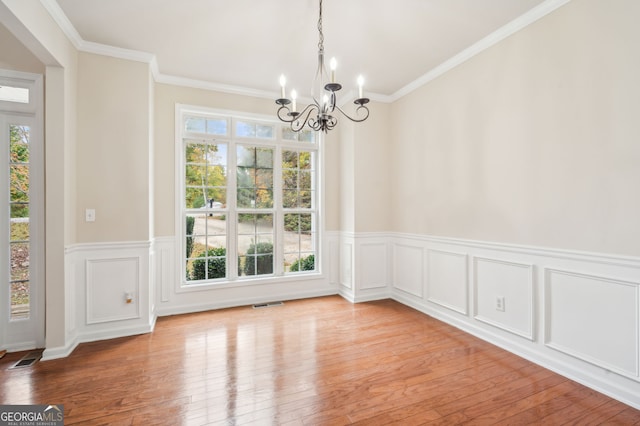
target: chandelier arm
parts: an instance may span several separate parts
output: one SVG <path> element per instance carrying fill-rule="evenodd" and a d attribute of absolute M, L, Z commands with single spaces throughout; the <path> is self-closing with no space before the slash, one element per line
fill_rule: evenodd
<path fill-rule="evenodd" d="M 365 114 L 364 117 L 360 118 L 354 118 L 352 117 L 343 110 L 337 105 L 334 107 L 339 110 L 344 116 L 353 122 L 362 122 L 366 120 L 369 116 L 369 108 L 364 105 L 359 105 L 357 109 L 356 110 L 356 115 L 358 115 L 361 110 L 365 110 Z"/>
<path fill-rule="evenodd" d="M 280 120 L 284 122 L 291 123 L 298 120 L 301 116 L 305 115 L 309 116 L 315 105 L 309 104 L 300 112 L 296 112 L 292 113 L 290 109 L 287 105 L 282 105 L 277 111 L 277 115 Z"/>

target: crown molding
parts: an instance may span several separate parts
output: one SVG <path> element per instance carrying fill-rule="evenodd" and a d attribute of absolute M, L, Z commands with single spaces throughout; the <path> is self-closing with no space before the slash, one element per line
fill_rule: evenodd
<path fill-rule="evenodd" d="M 500 28 L 441 64 L 399 90 L 389 97 L 391 103 L 396 101 L 435 79 L 501 41 L 533 23 L 562 6 L 570 2 L 572 0 L 547 0 L 539 5 Z"/>
<path fill-rule="evenodd" d="M 163 74 L 159 73 L 156 78 L 156 82 L 160 83 L 193 88 L 213 91 L 262 98 L 275 99 L 277 96 L 276 92 L 262 90 L 218 83 Z"/>
<path fill-rule="evenodd" d="M 84 41 L 59 5 L 56 0 L 40 0 L 40 2 L 74 46 L 76 49 L 80 50 L 81 46 Z"/>

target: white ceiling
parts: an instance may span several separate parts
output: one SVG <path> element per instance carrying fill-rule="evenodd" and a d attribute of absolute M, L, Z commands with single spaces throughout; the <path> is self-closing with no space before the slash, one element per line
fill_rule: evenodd
<path fill-rule="evenodd" d="M 278 94 L 278 77 L 283 73 L 288 77 L 288 88 L 295 88 L 302 94 L 309 91 L 317 64 L 318 30 L 318 0 L 48 0 L 50 8 L 66 16 L 83 41 L 154 54 L 159 74 L 258 92 Z M 534 15 L 555 0 L 323 0 L 323 26 L 326 60 L 334 55 L 338 61 L 337 79 L 347 90 L 355 87 L 357 74 L 364 74 L 366 92 L 383 96 L 392 96 L 466 49 L 513 21 L 523 21 L 527 15 Z"/>

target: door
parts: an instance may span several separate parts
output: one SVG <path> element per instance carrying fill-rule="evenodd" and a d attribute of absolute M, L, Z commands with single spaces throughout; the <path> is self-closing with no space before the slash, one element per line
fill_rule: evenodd
<path fill-rule="evenodd" d="M 44 249 L 43 202 L 44 198 L 42 134 L 37 109 L 30 104 L 38 102 L 33 98 L 42 92 L 34 87 L 33 75 L 29 74 L 27 79 L 17 78 L 17 74 L 0 71 L 0 274 L 0 327 L 0 349 L 11 351 L 31 349 L 44 346 Z"/>

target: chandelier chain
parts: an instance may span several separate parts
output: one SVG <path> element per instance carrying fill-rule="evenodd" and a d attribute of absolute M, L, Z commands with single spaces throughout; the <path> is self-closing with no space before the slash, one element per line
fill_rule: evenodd
<path fill-rule="evenodd" d="M 319 3 L 319 16 L 318 23 L 319 39 L 318 48 L 320 53 L 324 53 L 324 45 L 323 47 L 324 38 L 322 28 L 322 0 L 320 0 Z"/>

